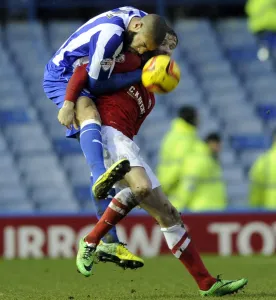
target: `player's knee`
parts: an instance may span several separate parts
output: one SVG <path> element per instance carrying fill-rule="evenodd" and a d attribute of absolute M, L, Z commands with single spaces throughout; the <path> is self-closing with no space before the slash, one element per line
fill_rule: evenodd
<path fill-rule="evenodd" d="M 150 183 L 146 181 L 144 182 L 138 183 L 133 189 L 132 187 L 132 191 L 134 195 L 138 200 L 139 201 L 141 201 L 150 195 L 152 191 L 152 187 Z"/>
<path fill-rule="evenodd" d="M 95 120 L 99 122 L 101 121 L 98 111 L 94 103 L 90 98 L 86 97 L 80 97 L 77 102 L 76 105 L 75 112 L 76 110 L 76 117 L 79 123 L 81 124 L 85 121 L 91 119 Z"/>

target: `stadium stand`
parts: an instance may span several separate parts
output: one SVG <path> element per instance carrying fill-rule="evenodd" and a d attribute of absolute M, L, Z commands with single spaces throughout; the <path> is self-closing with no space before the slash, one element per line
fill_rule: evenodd
<path fill-rule="evenodd" d="M 170 94 L 157 97 L 157 106 L 142 128 L 136 142 L 143 145 L 142 153 L 153 168 L 157 166 L 159 145 L 170 121 L 176 114 L 177 109 L 184 104 L 194 105 L 198 108 L 201 116 L 201 126 L 199 132 L 202 137 L 210 131 L 217 130 L 221 131 L 224 141 L 224 147 L 221 158 L 224 169 L 224 177 L 228 184 L 229 207 L 247 207 L 247 185 L 246 172 L 259 153 L 268 147 L 270 142 L 269 136 L 270 130 L 275 126 L 276 112 L 274 101 L 276 89 L 275 71 L 271 59 L 261 64 L 256 57 L 256 40 L 248 31 L 245 19 L 231 19 L 212 23 L 205 19 L 185 20 L 175 21 L 175 29 L 181 38 L 175 57 L 181 67 L 182 79 L 178 88 Z M 0 115 L 1 129 L 0 133 L 1 171 L 4 176 L 0 176 L 0 212 L 18 211 L 31 212 L 35 210 L 43 212 L 56 211 L 70 212 L 93 209 L 89 199 L 89 170 L 82 155 L 77 141 L 64 139 L 65 129 L 56 121 L 57 109 L 44 95 L 42 87 L 43 68 L 54 52 L 82 22 L 56 22 L 45 23 L 35 22 L 31 23 L 12 22 L 1 28 L 0 57 Z"/>

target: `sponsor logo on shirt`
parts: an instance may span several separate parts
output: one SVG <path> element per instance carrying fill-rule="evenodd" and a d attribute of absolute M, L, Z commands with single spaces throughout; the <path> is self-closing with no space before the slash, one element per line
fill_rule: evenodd
<path fill-rule="evenodd" d="M 145 107 L 143 101 L 143 99 L 138 90 L 133 86 L 131 86 L 128 91 L 127 93 L 134 99 L 135 99 L 140 110 L 140 117 L 145 114 Z"/>
<path fill-rule="evenodd" d="M 105 58 L 107 59 L 103 59 L 100 63 L 101 67 L 103 70 L 104 71 L 108 71 L 111 67 L 113 64 L 113 60 L 109 58 Z"/>

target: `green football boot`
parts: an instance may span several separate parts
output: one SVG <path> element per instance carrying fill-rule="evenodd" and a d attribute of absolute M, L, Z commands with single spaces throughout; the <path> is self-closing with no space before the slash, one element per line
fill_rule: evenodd
<path fill-rule="evenodd" d="M 87 277 L 89 277 L 92 273 L 92 269 L 96 254 L 96 247 L 92 247 L 88 246 L 83 237 L 79 242 L 79 247 L 77 255 L 76 262 L 78 272 Z"/>
<path fill-rule="evenodd" d="M 216 284 L 215 282 L 212 287 L 207 291 L 203 291 L 201 290 L 199 291 L 201 296 L 222 296 L 236 293 L 244 287 L 245 287 L 248 282 L 248 280 L 244 278 L 237 280 L 221 280 L 218 276 Z"/>

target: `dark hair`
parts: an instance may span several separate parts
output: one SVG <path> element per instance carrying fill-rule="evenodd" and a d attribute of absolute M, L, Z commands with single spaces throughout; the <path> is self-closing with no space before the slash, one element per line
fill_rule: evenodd
<path fill-rule="evenodd" d="M 178 41 L 178 37 L 176 33 L 172 28 L 168 27 L 167 33 L 175 37 L 176 41 L 176 45 L 177 45 L 179 40 Z"/>
<path fill-rule="evenodd" d="M 208 134 L 205 139 L 205 142 L 216 142 L 220 143 L 221 142 L 221 138 L 220 134 L 216 132 L 211 132 L 213 133 Z"/>
<path fill-rule="evenodd" d="M 184 120 L 188 123 L 193 125 L 195 126 L 197 122 L 197 111 L 194 107 L 190 106 L 183 106 L 179 109 L 178 114 L 178 116 Z"/>

